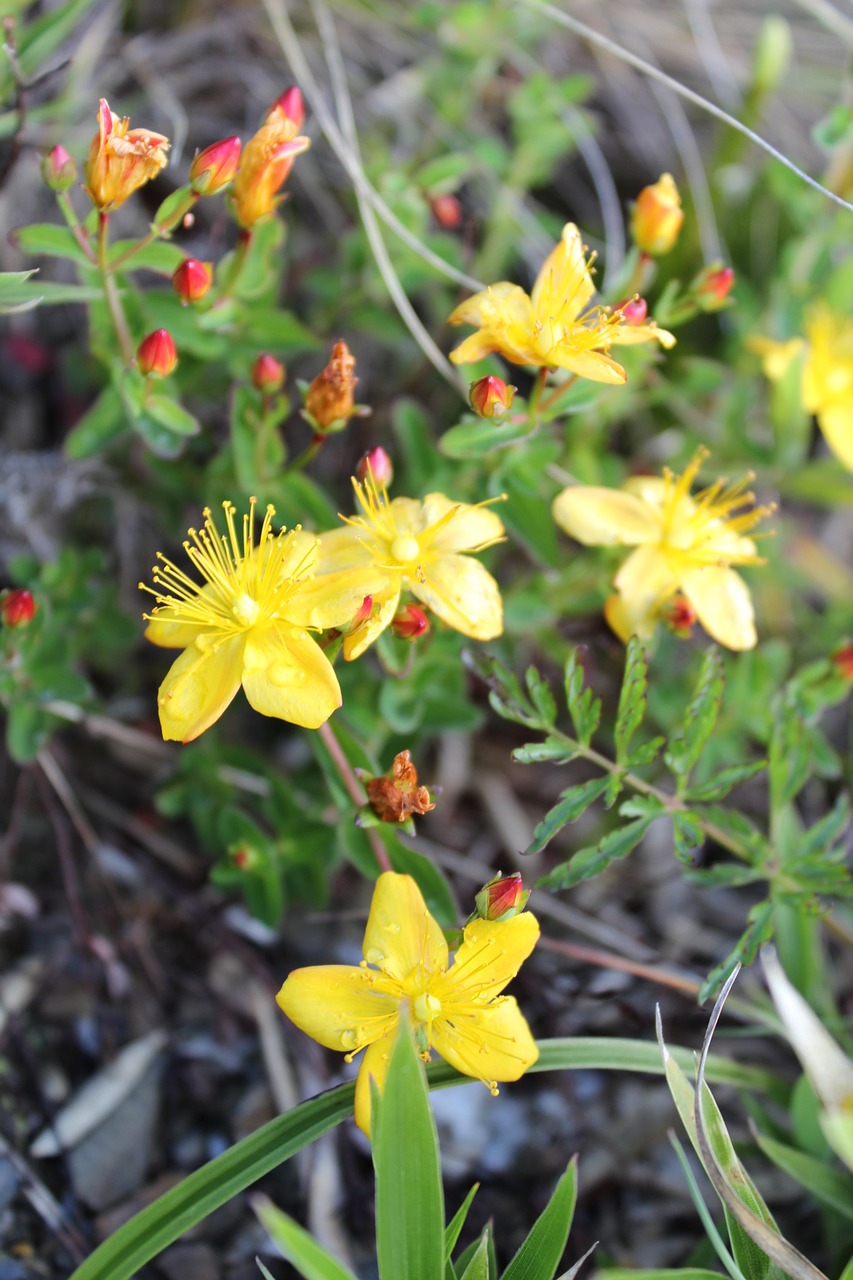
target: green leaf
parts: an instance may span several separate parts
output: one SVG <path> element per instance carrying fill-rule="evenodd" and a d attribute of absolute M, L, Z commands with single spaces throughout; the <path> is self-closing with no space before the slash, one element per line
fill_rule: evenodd
<path fill-rule="evenodd" d="M 698 999 L 700 1004 L 714 996 L 733 971 L 737 964 L 747 967 L 755 958 L 760 948 L 772 938 L 774 930 L 774 904 L 770 901 L 762 901 L 752 907 L 747 916 L 748 926 L 735 946 L 721 963 L 710 972 L 701 987 Z"/>
<path fill-rule="evenodd" d="M 312 1235 L 274 1205 L 267 1197 L 259 1196 L 253 1200 L 252 1207 L 256 1215 L 283 1257 L 307 1280 L 355 1280 L 353 1273 L 330 1254 L 316 1241 Z"/>
<path fill-rule="evenodd" d="M 514 761 L 523 764 L 529 764 L 547 762 L 569 763 L 578 755 L 569 743 L 550 738 L 543 743 L 529 743 L 513 750 L 512 755 Z"/>
<path fill-rule="evenodd" d="M 476 674 L 488 685 L 490 706 L 503 718 L 536 729 L 547 729 L 540 716 L 525 695 L 516 676 L 510 672 L 494 657 L 481 651 L 463 650 L 462 657 L 464 665 Z"/>
<path fill-rule="evenodd" d="M 758 1134 L 756 1140 L 759 1147 L 770 1159 L 790 1177 L 801 1185 L 817 1200 L 826 1207 L 840 1213 L 847 1218 L 853 1220 L 853 1178 L 848 1174 L 842 1173 L 817 1158 L 769 1137 Z"/>
<path fill-rule="evenodd" d="M 25 25 L 21 34 L 18 52 L 18 60 L 24 79 L 30 79 L 44 62 L 56 52 L 67 38 L 76 32 L 82 19 L 89 10 L 95 7 L 97 0 L 67 0 L 66 4 L 51 9 L 36 20 Z"/>
<path fill-rule="evenodd" d="M 798 840 L 797 852 L 800 857 L 806 857 L 813 854 L 825 853 L 840 840 L 849 825 L 851 817 L 850 800 L 846 792 L 840 792 L 831 810 L 803 833 Z"/>
<path fill-rule="evenodd" d="M 82 459 L 98 453 L 131 425 L 120 395 L 113 386 L 108 386 L 75 424 L 66 438 L 64 447 L 67 456 L 73 459 Z"/>
<path fill-rule="evenodd" d="M 183 186 L 176 189 L 163 200 L 157 209 L 152 222 L 152 229 L 159 229 L 165 223 L 173 219 L 175 214 L 187 205 L 188 199 L 192 194 L 190 186 Z"/>
<path fill-rule="evenodd" d="M 34 224 L 14 230 L 9 237 L 22 252 L 36 256 L 52 256 L 64 258 L 80 264 L 91 265 L 91 260 L 78 243 L 70 228 L 52 224 Z"/>
<path fill-rule="evenodd" d="M 573 1157 L 566 1170 L 560 1179 L 548 1204 L 502 1275 L 501 1280 L 552 1280 L 566 1246 L 576 1204 L 576 1184 L 577 1158 Z"/>
<path fill-rule="evenodd" d="M 437 1137 L 429 1103 L 424 1068 L 418 1057 L 411 1032 L 406 1024 L 401 1028 L 392 1051 L 383 1092 L 374 1091 L 375 1113 L 370 1121 L 373 1134 L 373 1158 L 376 1180 L 376 1239 L 380 1280 L 444 1280 L 444 1207 Z"/>
<path fill-rule="evenodd" d="M 257 344 L 264 350 L 272 349 L 285 355 L 300 351 L 312 351 L 318 349 L 322 344 L 290 311 L 252 307 L 248 310 L 244 328 L 244 337 Z"/>
<path fill-rule="evenodd" d="M 528 666 L 525 675 L 526 686 L 532 702 L 541 717 L 543 725 L 550 727 L 554 725 L 557 712 L 555 700 L 547 683 L 534 666 Z"/>
<path fill-rule="evenodd" d="M 164 240 L 156 240 L 131 255 L 126 265 L 117 268 L 119 273 L 144 269 L 171 276 L 184 259 L 184 251 L 174 243 Z M 110 247 L 109 262 L 113 263 L 132 249 L 140 241 L 127 239 L 117 241 Z"/>
<path fill-rule="evenodd" d="M 15 701 L 7 710 L 6 743 L 9 754 L 15 762 L 22 765 L 31 763 L 48 740 L 56 721 L 34 703 L 29 701 Z"/>
<path fill-rule="evenodd" d="M 717 722 L 724 688 L 724 676 L 721 658 L 716 646 L 706 650 L 692 699 L 687 709 L 681 733 L 678 737 L 672 738 L 664 757 L 666 764 L 679 779 L 679 794 Z"/>
<path fill-rule="evenodd" d="M 37 268 L 26 271 L 0 273 L 0 314 L 10 314 L 31 309 L 39 304 L 42 296 L 34 283 L 30 283 L 33 277 L 38 275 Z"/>
<path fill-rule="evenodd" d="M 439 440 L 439 449 L 444 456 L 455 459 L 476 459 L 500 449 L 504 449 L 523 441 L 529 434 L 529 428 L 524 424 L 512 420 L 498 421 L 466 418 L 463 422 L 444 433 Z"/>
<path fill-rule="evenodd" d="M 147 397 L 142 410 L 160 424 L 178 436 L 190 436 L 198 434 L 201 428 L 200 424 L 197 419 L 180 405 L 176 400 L 165 394 L 152 394 Z"/>
<path fill-rule="evenodd" d="M 697 849 L 702 847 L 706 838 L 703 829 L 697 816 L 688 812 L 674 812 L 672 816 L 673 826 L 674 852 L 677 859 L 682 863 L 691 866 L 693 861 L 693 855 Z"/>
<path fill-rule="evenodd" d="M 624 765 L 627 761 L 631 740 L 642 721 L 645 712 L 647 688 L 647 667 L 644 650 L 636 636 L 632 636 L 628 643 L 626 655 L 625 669 L 614 731 L 617 763 Z"/>
<path fill-rule="evenodd" d="M 587 747 L 598 726 L 601 715 L 601 702 L 589 688 L 584 688 L 584 673 L 579 649 L 575 649 L 568 657 L 564 673 L 564 681 L 567 705 L 575 730 L 576 737 L 582 746 Z"/>
<path fill-rule="evenodd" d="M 462 1280 L 488 1280 L 490 1270 L 489 1263 L 489 1255 L 490 1233 L 487 1227 L 482 1232 L 475 1249 L 459 1279 Z"/>
<path fill-rule="evenodd" d="M 703 783 L 692 786 L 683 792 L 684 797 L 692 801 L 709 801 L 723 798 L 736 786 L 753 777 L 767 767 L 767 761 L 762 759 L 754 762 L 728 766 Z"/>
<path fill-rule="evenodd" d="M 642 838 L 652 821 L 652 817 L 642 817 L 620 827 L 607 835 L 594 846 L 587 847 L 576 852 L 569 862 L 555 868 L 536 885 L 556 889 L 571 887 L 582 880 L 591 878 L 603 871 L 612 861 L 621 860 L 628 856 Z"/>
<path fill-rule="evenodd" d="M 781 707 L 774 726 L 770 747 L 769 771 L 772 811 L 778 811 L 798 794 L 809 776 L 811 761 L 810 743 L 806 728 L 796 707 L 785 701 Z"/>
<path fill-rule="evenodd" d="M 542 851 L 556 834 L 568 824 L 574 822 L 607 788 L 611 779 L 606 775 L 564 790 L 559 800 L 535 828 L 532 842 L 524 852 L 531 855 Z"/>
<path fill-rule="evenodd" d="M 467 1217 L 470 1207 L 479 1188 L 479 1182 L 471 1187 L 462 1204 L 446 1227 L 444 1238 L 445 1262 L 449 1261 Z"/>

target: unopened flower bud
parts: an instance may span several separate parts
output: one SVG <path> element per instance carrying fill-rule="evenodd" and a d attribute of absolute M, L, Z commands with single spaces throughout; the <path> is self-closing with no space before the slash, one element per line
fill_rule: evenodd
<path fill-rule="evenodd" d="M 213 279 L 213 271 L 211 265 L 192 258 L 185 258 L 172 275 L 173 287 L 184 305 L 202 300 L 210 290 Z"/>
<path fill-rule="evenodd" d="M 228 853 L 231 861 L 240 871 L 250 871 L 257 867 L 260 860 L 257 850 L 248 843 L 242 842 L 229 846 Z"/>
<path fill-rule="evenodd" d="M 428 787 L 418 784 L 417 770 L 411 760 L 411 752 L 405 749 L 396 756 L 389 771 L 384 775 L 367 779 L 365 785 L 370 806 L 382 822 L 403 822 L 413 814 L 423 814 L 435 808 Z"/>
<path fill-rule="evenodd" d="M 492 921 L 501 921 L 508 920 L 522 911 L 529 897 L 530 891 L 523 888 L 522 877 L 518 872 L 507 876 L 498 875 L 484 886 L 475 896 L 476 914 L 481 918 Z"/>
<path fill-rule="evenodd" d="M 34 617 L 37 607 L 36 603 L 31 593 L 24 589 L 12 589 L 1 593 L 0 598 L 0 618 L 6 627 L 17 629 L 27 627 Z"/>
<path fill-rule="evenodd" d="M 237 135 L 212 144 L 196 155 L 190 167 L 189 180 L 193 192 L 198 195 L 213 195 L 219 192 L 233 180 L 239 165 L 242 143 Z"/>
<path fill-rule="evenodd" d="M 690 638 L 693 626 L 697 623 L 697 615 L 691 604 L 684 597 L 678 595 L 661 610 L 661 617 L 667 627 L 678 637 L 682 639 Z"/>
<path fill-rule="evenodd" d="M 305 112 L 303 96 L 300 89 L 296 86 L 290 86 L 277 100 L 274 106 L 279 107 L 286 118 L 291 121 L 297 130 L 301 128 L 305 117 Z"/>
<path fill-rule="evenodd" d="M 624 323 L 630 326 L 640 326 L 645 322 L 648 312 L 648 305 L 645 299 L 638 295 L 632 297 L 614 305 L 613 311 L 618 313 Z"/>
<path fill-rule="evenodd" d="M 391 627 L 394 633 L 398 638 L 410 641 L 415 641 L 426 635 L 430 629 L 429 619 L 424 611 L 412 603 L 408 603 L 402 607 L 394 617 L 391 623 Z"/>
<path fill-rule="evenodd" d="M 704 269 L 696 278 L 691 287 L 692 297 L 702 311 L 712 312 L 724 306 L 735 283 L 735 274 L 733 268 L 716 265 Z"/>
<path fill-rule="evenodd" d="M 76 182 L 78 174 L 76 161 L 72 158 L 62 145 L 57 144 L 43 156 L 41 167 L 42 176 L 47 186 L 52 190 L 59 192 L 65 192 Z"/>
<path fill-rule="evenodd" d="M 298 134 L 305 114 L 300 90 L 292 89 L 284 93 L 273 105 L 260 128 L 245 147 L 231 194 L 231 206 L 240 225 L 247 230 L 273 212 L 282 199 L 277 193 L 288 177 L 295 158 L 310 147 L 310 138 Z"/>
<path fill-rule="evenodd" d="M 429 203 L 432 214 L 439 226 L 448 230 L 453 230 L 459 227 L 463 216 L 462 207 L 456 196 L 447 193 L 433 196 L 429 198 Z"/>
<path fill-rule="evenodd" d="M 853 681 L 853 644 L 848 643 L 836 651 L 832 656 L 832 661 L 838 674 L 844 678 Z"/>
<path fill-rule="evenodd" d="M 387 452 L 379 445 L 364 454 L 357 465 L 356 472 L 357 479 L 364 484 L 371 475 L 377 487 L 387 489 L 393 481 L 393 464 Z"/>
<path fill-rule="evenodd" d="M 671 174 L 665 172 L 655 184 L 645 187 L 638 196 L 631 215 L 631 232 L 634 242 L 641 251 L 656 257 L 668 253 L 676 243 L 684 218 L 679 191 Z"/>
<path fill-rule="evenodd" d="M 174 342 L 167 330 L 159 329 L 146 336 L 139 345 L 136 355 L 137 366 L 142 374 L 166 377 L 173 372 L 177 364 L 177 354 Z"/>
<path fill-rule="evenodd" d="M 339 627 L 341 634 L 351 636 L 360 630 L 369 620 L 373 613 L 373 599 L 372 595 L 366 595 L 358 609 L 349 622 Z"/>
<path fill-rule="evenodd" d="M 323 433 L 342 429 L 354 412 L 354 390 L 358 380 L 354 375 L 356 362 L 344 341 L 337 341 L 334 346 L 328 364 L 310 384 L 306 392 L 304 408 L 308 419 L 318 432 Z"/>
<path fill-rule="evenodd" d="M 264 353 L 257 358 L 252 367 L 251 374 L 252 385 L 259 391 L 265 394 L 272 394 L 280 390 L 284 384 L 286 373 L 285 366 L 270 354 Z"/>
<path fill-rule="evenodd" d="M 469 391 L 469 400 L 472 407 L 479 416 L 485 419 L 491 419 L 502 416 L 510 409 L 517 389 L 514 385 L 505 383 L 501 378 L 492 375 L 488 375 L 471 384 Z"/>

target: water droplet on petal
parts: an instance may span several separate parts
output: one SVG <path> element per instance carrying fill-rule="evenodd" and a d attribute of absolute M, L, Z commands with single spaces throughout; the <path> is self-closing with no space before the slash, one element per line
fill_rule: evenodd
<path fill-rule="evenodd" d="M 306 678 L 306 674 L 304 670 L 290 665 L 286 663 L 274 662 L 269 667 L 267 672 L 270 682 L 278 687 L 293 687 L 303 684 Z"/>
<path fill-rule="evenodd" d="M 348 1029 L 341 1034 L 341 1044 L 344 1049 L 348 1050 L 352 1050 L 356 1048 L 358 1041 L 356 1033 L 352 1030 Z"/>
<path fill-rule="evenodd" d="M 399 923 L 392 922 L 385 925 L 385 931 L 394 935 L 399 935 L 401 931 Z"/>
<path fill-rule="evenodd" d="M 377 966 L 381 966 L 385 960 L 385 953 L 377 948 L 369 948 L 366 953 L 365 958 L 368 964 L 372 964 Z"/>

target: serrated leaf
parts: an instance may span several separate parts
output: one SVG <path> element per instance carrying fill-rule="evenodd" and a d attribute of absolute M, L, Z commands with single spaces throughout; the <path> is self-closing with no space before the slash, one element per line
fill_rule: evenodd
<path fill-rule="evenodd" d="M 616 749 L 616 761 L 620 764 L 626 763 L 631 740 L 642 721 L 646 706 L 647 680 L 647 667 L 644 650 L 636 636 L 632 636 L 628 642 L 624 675 L 620 696 L 614 733 Z"/>
<path fill-rule="evenodd" d="M 638 767 L 652 763 L 657 757 L 666 742 L 666 736 L 660 735 L 634 749 L 624 762 L 630 768 Z"/>
<path fill-rule="evenodd" d="M 640 841 L 651 823 L 652 818 L 644 817 L 625 824 L 606 836 L 594 846 L 587 847 L 574 854 L 570 861 L 556 868 L 539 882 L 541 886 L 557 889 L 570 887 L 582 880 L 591 878 L 603 871 L 612 861 L 621 860 L 628 856 Z"/>
<path fill-rule="evenodd" d="M 757 861 L 761 861 L 767 854 L 769 849 L 767 838 L 750 819 L 740 812 L 713 804 L 709 804 L 698 813 L 705 822 L 719 828 L 721 835 L 743 847 L 744 851 Z M 710 833 L 707 838 L 714 839 L 714 834 Z"/>
<path fill-rule="evenodd" d="M 774 925 L 774 904 L 770 901 L 762 901 L 751 908 L 747 917 L 748 927 L 724 960 L 710 972 L 701 987 L 698 998 L 700 1004 L 713 997 L 738 965 L 746 967 L 754 960 L 760 948 L 772 938 Z"/>
<path fill-rule="evenodd" d="M 724 676 L 721 658 L 717 647 L 712 647 L 705 653 L 693 696 L 688 706 L 680 735 L 670 739 L 669 747 L 664 757 L 666 764 L 678 778 L 680 790 L 702 751 L 717 722 L 724 688 Z"/>
<path fill-rule="evenodd" d="M 491 655 L 463 649 L 462 657 L 464 665 L 481 678 L 488 685 L 490 706 L 503 718 L 536 729 L 545 728 L 538 713 L 526 697 L 516 676 L 503 667 L 501 663 Z"/>
<path fill-rule="evenodd" d="M 728 766 L 705 782 L 688 788 L 683 794 L 686 799 L 699 802 L 715 800 L 723 798 L 736 786 L 753 777 L 767 767 L 768 762 L 764 759 L 754 762 Z"/>
<path fill-rule="evenodd" d="M 514 761 L 523 764 L 550 762 L 569 763 L 578 755 L 569 744 L 555 739 L 549 739 L 541 743 L 529 743 L 513 750 L 512 755 Z"/>
<path fill-rule="evenodd" d="M 525 673 L 525 682 L 532 702 L 541 717 L 543 725 L 552 727 L 556 719 L 557 710 L 555 700 L 547 683 L 535 667 L 529 666 Z"/>
<path fill-rule="evenodd" d="M 601 702 L 589 688 L 584 688 L 584 673 L 579 650 L 575 649 L 568 657 L 564 673 L 564 682 L 567 706 L 575 729 L 576 737 L 583 747 L 589 746 L 591 739 L 599 724 L 601 713 Z"/>
<path fill-rule="evenodd" d="M 574 1157 L 560 1179 L 548 1204 L 503 1273 L 500 1280 L 552 1280 L 565 1249 L 572 1222 L 576 1200 L 577 1157 Z"/>
<path fill-rule="evenodd" d="M 799 793 L 809 776 L 811 757 L 810 745 L 804 725 L 795 707 L 785 702 L 780 709 L 775 723 L 770 745 L 769 770 L 772 810 L 779 810 Z"/>
<path fill-rule="evenodd" d="M 578 818 L 606 789 L 610 778 L 606 775 L 564 790 L 558 801 L 535 828 L 532 842 L 525 851 L 525 855 L 539 853 L 561 829 Z"/>
<path fill-rule="evenodd" d="M 816 853 L 824 853 L 838 842 L 848 826 L 851 818 L 851 807 L 849 798 L 846 792 L 840 792 L 832 809 L 804 832 L 798 843 L 798 856 L 803 857 Z"/>
<path fill-rule="evenodd" d="M 693 855 L 697 849 L 703 845 L 706 837 L 700 822 L 696 815 L 684 811 L 672 813 L 673 829 L 674 852 L 677 859 L 688 866 L 692 865 Z"/>

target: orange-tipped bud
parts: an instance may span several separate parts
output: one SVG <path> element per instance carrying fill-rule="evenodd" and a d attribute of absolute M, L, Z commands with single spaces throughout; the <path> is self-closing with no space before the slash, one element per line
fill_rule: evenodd
<path fill-rule="evenodd" d="M 848 643 L 836 651 L 832 656 L 832 661 L 839 675 L 848 680 L 853 681 L 853 644 Z"/>
<path fill-rule="evenodd" d="M 697 615 L 691 604 L 682 596 L 678 595 L 666 606 L 661 610 L 661 617 L 665 624 L 678 638 L 687 639 L 691 636 L 693 627 L 698 621 Z"/>
<path fill-rule="evenodd" d="M 438 225 L 447 230 L 455 230 L 460 226 L 463 216 L 462 206 L 456 196 L 446 193 L 429 197 L 429 203 L 432 214 Z"/>
<path fill-rule="evenodd" d="M 471 384 L 469 391 L 469 401 L 475 412 L 484 419 L 491 419 L 502 416 L 511 408 L 517 388 L 511 384 L 507 384 L 499 377 L 488 375 Z"/>
<path fill-rule="evenodd" d="M 94 204 L 102 213 L 118 207 L 134 192 L 157 175 L 167 163 L 166 153 L 170 146 L 169 140 L 164 136 L 147 129 L 129 129 L 129 118 L 120 118 L 111 112 L 106 99 L 101 99 L 98 113 L 99 131 L 92 140 L 85 170 L 85 187 Z"/>
<path fill-rule="evenodd" d="M 641 190 L 633 209 L 631 219 L 631 232 L 634 242 L 641 251 L 656 257 L 668 253 L 676 243 L 684 218 L 679 191 L 671 174 L 664 173 L 656 183 Z"/>
<path fill-rule="evenodd" d="M 274 358 L 271 354 L 263 353 L 257 358 L 252 367 L 251 374 L 252 385 L 259 391 L 265 394 L 272 394 L 280 390 L 284 384 L 286 373 L 284 364 Z"/>
<path fill-rule="evenodd" d="M 613 308 L 614 313 L 618 312 L 623 322 L 630 326 L 640 326 L 645 322 L 648 312 L 648 305 L 645 299 L 636 294 L 633 298 L 626 299 L 616 304 Z"/>
<path fill-rule="evenodd" d="M 424 611 L 412 603 L 408 603 L 392 618 L 391 627 L 394 633 L 398 638 L 410 641 L 415 641 L 426 635 L 430 629 L 429 619 Z"/>
<path fill-rule="evenodd" d="M 36 613 L 37 605 L 31 593 L 24 589 L 12 589 L 1 593 L 0 598 L 0 618 L 6 627 L 17 629 L 23 628 L 28 626 Z"/>
<path fill-rule="evenodd" d="M 711 312 L 718 310 L 726 304 L 735 282 L 735 274 L 733 268 L 723 266 L 718 264 L 704 269 L 694 281 L 691 287 L 692 297 L 702 311 Z"/>
<path fill-rule="evenodd" d="M 365 784 L 370 806 L 382 822 L 403 822 L 413 814 L 424 814 L 435 807 L 427 787 L 418 784 L 417 771 L 411 759 L 411 752 L 405 749 L 396 756 L 387 774 L 366 780 Z"/>
<path fill-rule="evenodd" d="M 306 416 L 315 429 L 322 434 L 342 429 L 354 413 L 354 390 L 358 380 L 354 375 L 356 362 L 345 342 L 339 341 L 334 344 L 328 364 L 310 384 L 305 395 L 304 411 Z"/>
<path fill-rule="evenodd" d="M 41 170 L 44 181 L 50 189 L 59 192 L 65 192 L 76 182 L 78 174 L 76 161 L 72 158 L 62 145 L 57 144 L 42 157 Z"/>
<path fill-rule="evenodd" d="M 343 635 L 351 636 L 360 630 L 370 619 L 373 613 L 373 599 L 372 595 L 366 595 L 358 609 L 349 622 L 339 627 L 340 633 Z"/>
<path fill-rule="evenodd" d="M 481 918 L 492 921 L 501 921 L 508 920 L 522 911 L 529 897 L 530 891 L 523 888 L 522 877 L 518 872 L 505 877 L 500 874 L 487 883 L 475 896 L 476 914 Z"/>
<path fill-rule="evenodd" d="M 233 865 L 241 871 L 250 871 L 258 867 L 261 860 L 257 849 L 247 842 L 242 842 L 229 846 L 228 853 Z"/>
<path fill-rule="evenodd" d="M 387 452 L 379 445 L 364 454 L 357 465 L 356 474 L 358 480 L 364 483 L 372 476 L 377 486 L 386 488 L 390 487 L 393 480 L 393 464 Z"/>
<path fill-rule="evenodd" d="M 232 187 L 232 207 L 241 227 L 248 229 L 273 212 L 282 199 L 276 194 L 289 176 L 295 158 L 310 147 L 310 139 L 297 135 L 304 115 L 301 95 L 298 90 L 289 90 L 272 107 L 260 129 L 247 143 Z"/>
<path fill-rule="evenodd" d="M 202 300 L 210 290 L 213 280 L 213 274 L 212 265 L 187 257 L 178 267 L 173 274 L 172 279 L 173 287 L 184 305 Z"/>
<path fill-rule="evenodd" d="M 142 374 L 167 378 L 174 370 L 178 361 L 175 343 L 167 330 L 159 329 L 147 335 L 139 345 L 136 355 L 137 366 Z"/>
<path fill-rule="evenodd" d="M 190 186 L 196 195 L 214 195 L 228 185 L 234 178 L 239 164 L 242 145 L 241 140 L 237 135 L 212 144 L 196 155 L 190 167 L 189 178 Z"/>

